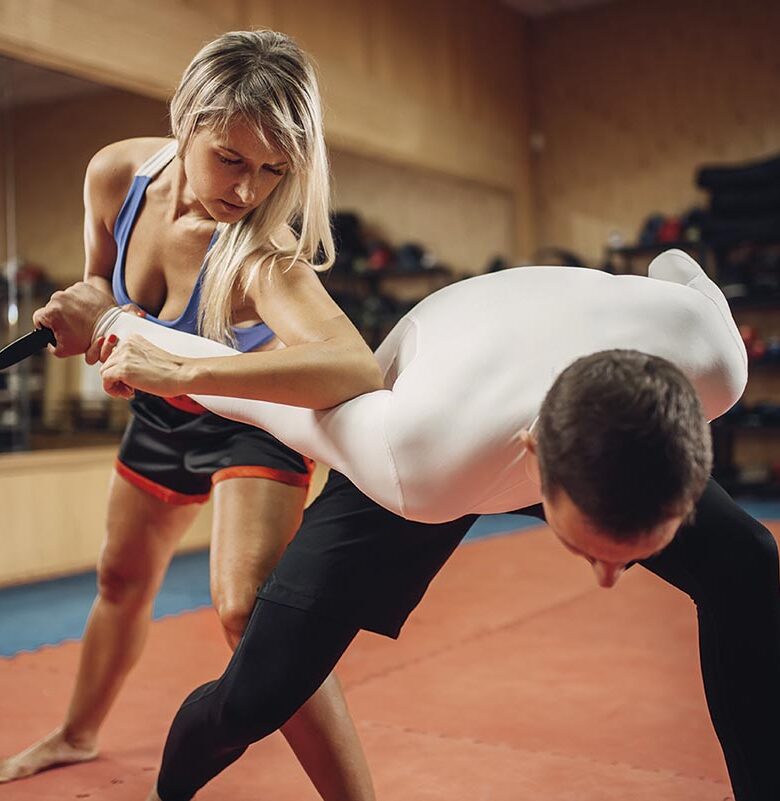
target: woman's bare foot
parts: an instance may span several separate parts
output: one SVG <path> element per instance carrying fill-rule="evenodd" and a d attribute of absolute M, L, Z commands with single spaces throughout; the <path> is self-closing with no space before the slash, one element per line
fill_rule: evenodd
<path fill-rule="evenodd" d="M 67 742 L 62 729 L 57 729 L 46 737 L 19 754 L 0 760 L 0 783 L 7 782 L 30 776 L 52 767 L 83 762 L 95 759 L 98 753 L 96 746 L 74 746 Z"/>

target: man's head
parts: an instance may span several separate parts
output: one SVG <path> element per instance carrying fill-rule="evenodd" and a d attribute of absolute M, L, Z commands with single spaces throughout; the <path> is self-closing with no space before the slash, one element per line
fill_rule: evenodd
<path fill-rule="evenodd" d="M 630 350 L 610 350 L 580 358 L 561 373 L 545 397 L 533 435 L 527 435 L 529 455 L 538 472 L 548 522 L 567 548 L 591 561 L 601 586 L 612 586 L 628 562 L 649 557 L 669 544 L 705 488 L 712 462 L 711 437 L 694 387 L 674 365 L 663 359 Z"/>

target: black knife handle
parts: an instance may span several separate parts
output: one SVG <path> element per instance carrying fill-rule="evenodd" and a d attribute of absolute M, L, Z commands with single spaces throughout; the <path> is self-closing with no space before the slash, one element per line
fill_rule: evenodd
<path fill-rule="evenodd" d="M 41 327 L 34 332 L 36 336 L 36 342 L 40 340 L 40 347 L 42 348 L 50 344 L 56 346 L 56 338 L 52 330 L 46 327 Z"/>

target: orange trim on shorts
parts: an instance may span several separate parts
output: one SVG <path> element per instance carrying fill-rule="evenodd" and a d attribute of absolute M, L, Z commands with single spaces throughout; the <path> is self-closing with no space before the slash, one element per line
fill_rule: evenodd
<path fill-rule="evenodd" d="M 150 494 L 159 500 L 168 504 L 175 505 L 201 504 L 208 500 L 210 493 L 193 495 L 178 492 L 157 483 L 133 470 L 117 459 L 115 463 L 115 470 L 121 477 L 137 488 Z"/>
<path fill-rule="evenodd" d="M 312 468 L 307 464 L 308 473 L 301 473 L 257 465 L 235 466 L 224 468 L 215 472 L 212 476 L 212 484 L 216 484 L 222 481 L 237 478 L 263 478 L 273 480 L 290 486 L 308 488 L 311 478 Z"/>
<path fill-rule="evenodd" d="M 186 395 L 179 395 L 181 396 L 165 397 L 162 399 L 170 405 L 182 411 L 197 415 L 203 414 L 209 411 Z"/>

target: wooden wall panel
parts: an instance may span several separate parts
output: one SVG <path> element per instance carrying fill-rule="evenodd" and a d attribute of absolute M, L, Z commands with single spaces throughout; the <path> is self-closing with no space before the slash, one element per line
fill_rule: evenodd
<path fill-rule="evenodd" d="M 218 4 L 203 0 L 171 0 L 163 5 L 146 0 L 116 0 L 107 7 L 92 0 L 60 0 L 56 3 L 10 1 L 0 5 L 0 52 L 167 100 L 186 62 L 203 42 L 230 27 L 270 26 L 285 30 L 299 39 L 319 63 L 326 108 L 326 127 L 329 143 L 340 150 L 436 171 L 514 194 L 516 258 L 527 258 L 534 246 L 534 208 L 531 199 L 531 169 L 528 144 L 529 124 L 529 93 L 527 85 L 527 27 L 521 18 L 496 0 L 383 0 L 370 4 L 360 0 L 343 0 L 327 4 L 314 0 L 239 0 Z"/>
<path fill-rule="evenodd" d="M 780 106 L 776 101 L 780 77 L 780 4 L 771 0 L 734 3 L 729 0 L 627 0 L 537 21 L 531 28 L 533 129 L 544 137 L 545 147 L 534 160 L 539 243 L 567 247 L 598 260 L 609 232 L 616 230 L 632 241 L 645 217 L 652 212 L 679 213 L 703 199 L 694 188 L 694 172 L 700 163 L 751 159 L 780 151 Z"/>
<path fill-rule="evenodd" d="M 527 150 L 526 53 L 523 23 L 519 17 L 496 2 L 481 4 L 473 0 L 384 1 L 371 4 L 350 0 L 325 5 L 312 0 L 277 1 L 272 16 L 312 54 L 319 64 L 327 110 L 326 120 L 329 142 L 340 149 L 420 166 L 528 195 L 529 168 L 525 157 Z M 251 25 L 261 22 L 249 2 Z M 532 237 L 531 230 L 522 230 L 522 240 Z"/>
<path fill-rule="evenodd" d="M 422 243 L 433 252 L 437 258 L 453 267 L 457 272 L 474 274 L 482 271 L 489 260 L 500 255 L 509 260 L 516 251 L 514 225 L 516 217 L 513 194 L 507 192 L 433 172 L 416 169 L 334 150 L 332 157 L 335 209 L 357 211 L 369 229 L 396 245 L 410 241 Z"/>
<path fill-rule="evenodd" d="M 87 570 L 95 566 L 104 532 L 108 487 L 116 449 L 101 447 L 28 454 L 0 455 L 0 497 L 3 501 L 2 558 L 0 562 L 0 586 Z M 210 535 L 210 507 L 206 507 L 180 546 L 180 550 L 207 547 Z M 45 503 L 40 501 L 45 493 Z"/>
<path fill-rule="evenodd" d="M 379 0 L 373 3 L 356 0 L 323 3 L 318 0 L 233 0 L 221 4 L 200 0 L 114 0 L 110 5 L 93 0 L 9 0 L 0 6 L 0 52 L 159 98 L 166 99 L 185 65 L 202 43 L 231 27 L 274 26 L 297 37 L 319 62 L 327 111 L 326 128 L 330 143 L 339 148 L 435 170 L 507 190 L 524 199 L 517 207 L 523 209 L 530 194 L 530 173 L 527 154 L 526 26 L 520 17 L 496 0 Z M 526 252 L 532 247 L 531 217 L 524 211 L 519 218 L 519 242 Z"/>
<path fill-rule="evenodd" d="M 446 71 L 448 66 L 446 55 L 453 47 L 446 37 L 447 31 L 439 26 L 442 9 L 440 0 L 423 4 L 412 0 L 397 0 L 394 4 L 378 3 L 371 5 L 368 33 L 371 56 L 370 80 L 384 86 L 404 87 L 408 102 L 453 108 L 453 93 L 448 90 Z"/>
<path fill-rule="evenodd" d="M 277 0 L 274 4 L 273 18 L 277 27 L 293 37 L 305 50 L 313 55 L 318 65 L 325 96 L 333 80 L 330 76 L 330 67 L 336 68 L 345 77 L 351 75 L 359 79 L 368 70 L 370 43 L 366 35 L 369 17 L 369 6 L 361 0 L 341 0 L 337 3 L 319 3 L 308 0 Z M 251 10 L 249 24 L 253 26 L 265 26 L 262 8 L 259 13 Z"/>
<path fill-rule="evenodd" d="M 109 3 L 98 0 L 5 0 L 0 6 L 0 51 L 32 63 L 57 68 L 107 84 L 166 98 L 184 67 L 201 46 L 224 30 L 241 26 L 241 4 L 238 0 L 225 0 L 219 3 L 187 0 L 160 2 L 156 0 L 119 0 Z"/>
<path fill-rule="evenodd" d="M 3 505 L 2 538 L 0 542 L 0 586 L 54 577 L 95 568 L 104 533 L 108 488 L 116 452 L 112 446 L 23 454 L 0 454 L 0 495 Z M 210 541 L 212 507 L 210 502 L 205 505 L 178 548 L 178 552 L 207 548 Z M 313 478 L 308 503 L 320 492 L 328 472 L 318 465 Z"/>
<path fill-rule="evenodd" d="M 65 285 L 81 278 L 84 262 L 83 239 L 83 181 L 87 163 L 97 150 L 111 142 L 136 136 L 163 136 L 168 133 L 167 106 L 162 102 L 119 90 L 107 90 L 102 92 L 56 102 L 21 107 L 14 111 L 15 149 L 17 188 L 17 221 L 19 253 L 25 259 L 43 266 L 54 281 Z"/>

